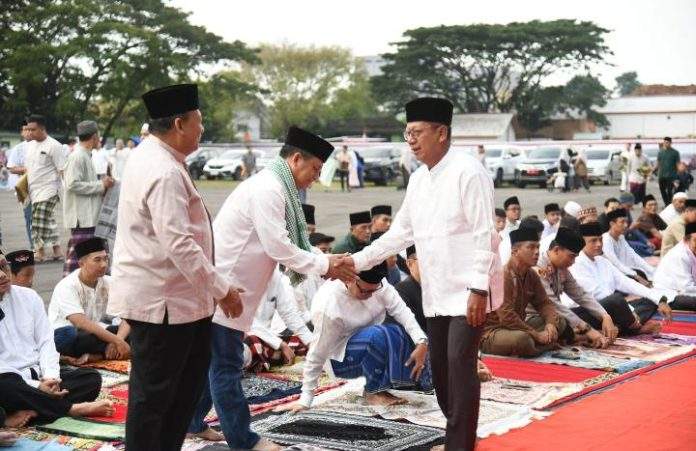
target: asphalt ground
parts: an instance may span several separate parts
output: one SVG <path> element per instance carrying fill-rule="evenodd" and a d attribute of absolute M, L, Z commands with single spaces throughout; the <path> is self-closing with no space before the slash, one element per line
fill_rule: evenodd
<path fill-rule="evenodd" d="M 404 191 L 398 191 L 395 186 L 379 187 L 368 186 L 362 189 L 355 189 L 350 192 L 341 192 L 336 184 L 329 189 L 316 184 L 308 193 L 308 203 L 316 205 L 316 216 L 318 231 L 338 238 L 349 232 L 348 213 L 369 209 L 372 205 L 383 204 L 391 205 L 396 212 L 403 201 Z M 546 203 L 557 202 L 562 205 L 572 199 L 584 206 L 595 205 L 600 212 L 605 199 L 619 194 L 619 186 L 592 185 L 590 194 L 584 191 L 569 193 L 550 192 L 533 186 L 522 189 L 506 185 L 495 190 L 496 205 L 501 207 L 505 198 L 517 194 L 521 203 L 523 216 L 533 214 L 543 217 L 543 208 Z M 7 252 L 28 247 L 21 206 L 17 202 L 13 192 L 3 191 L 0 195 L 0 229 L 2 233 L 2 250 Z M 238 185 L 235 181 L 197 181 L 197 185 L 212 215 L 216 215 L 228 195 Z M 50 299 L 53 289 L 62 276 L 62 262 L 41 263 L 37 266 L 34 287 L 47 303 Z M 62 228 L 62 204 L 57 207 L 57 217 L 64 252 L 70 233 Z M 659 191 L 656 184 L 652 182 L 647 189 L 659 199 Z"/>

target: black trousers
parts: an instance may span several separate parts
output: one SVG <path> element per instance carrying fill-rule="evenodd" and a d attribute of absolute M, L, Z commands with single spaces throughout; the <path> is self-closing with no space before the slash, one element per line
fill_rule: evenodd
<path fill-rule="evenodd" d="M 68 390 L 68 394 L 63 398 L 55 398 L 50 396 L 42 391 L 27 384 L 20 375 L 13 373 L 6 373 L 0 374 L 0 404 L 8 415 L 21 410 L 35 410 L 38 415 L 31 423 L 36 424 L 45 424 L 54 421 L 58 418 L 67 415 L 73 404 L 94 401 L 97 397 L 101 388 L 101 376 L 95 369 L 83 368 L 71 369 L 61 368 L 60 374 L 61 382 L 61 388 Z"/>
<path fill-rule="evenodd" d="M 196 406 L 204 388 L 211 357 L 211 317 L 190 323 L 169 325 L 165 314 L 165 324 L 154 324 L 130 320 L 131 366 L 126 434 L 126 447 L 129 451 L 180 450 Z"/>
<path fill-rule="evenodd" d="M 338 169 L 337 168 L 336 173 L 339 177 L 342 191 L 346 190 L 350 191 L 349 180 L 349 171 L 345 170 Z"/>
<path fill-rule="evenodd" d="M 666 206 L 671 204 L 674 192 L 674 188 L 673 179 L 665 178 L 659 178 L 658 182 L 661 195 L 664 205 Z"/>
<path fill-rule="evenodd" d="M 619 328 L 619 332 L 623 335 L 635 334 L 637 330 L 630 327 L 634 322 L 635 318 L 624 295 L 618 292 L 598 301 L 604 308 L 611 317 L 615 325 Z M 649 299 L 642 298 L 631 303 L 640 320 L 641 325 L 648 321 L 657 311 L 657 305 Z M 579 317 L 595 329 L 601 331 L 602 322 L 583 307 L 576 307 L 571 310 Z"/>
<path fill-rule="evenodd" d="M 474 328 L 469 325 L 465 316 L 442 316 L 427 319 L 429 342 L 429 351 L 432 367 L 433 381 L 439 406 L 447 419 L 445 448 L 449 451 L 460 450 L 471 450 L 475 449 L 480 397 L 480 383 L 477 371 L 478 350 L 483 327 Z"/>
<path fill-rule="evenodd" d="M 673 301 L 669 305 L 672 309 L 696 311 L 696 296 L 679 295 L 675 297 Z"/>
<path fill-rule="evenodd" d="M 105 354 L 108 343 L 103 341 L 95 335 L 85 331 L 77 329 L 74 339 L 69 341 L 66 345 L 59 345 L 59 340 L 56 340 L 57 346 L 57 351 L 62 355 L 74 357 L 79 357 L 85 354 Z M 110 325 L 105 329 L 114 334 L 118 332 L 119 326 Z M 126 342 L 128 342 L 130 338 L 126 338 Z"/>

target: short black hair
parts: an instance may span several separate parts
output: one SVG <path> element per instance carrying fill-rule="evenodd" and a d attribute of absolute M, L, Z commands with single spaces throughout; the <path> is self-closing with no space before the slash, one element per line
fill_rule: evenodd
<path fill-rule="evenodd" d="M 519 228 L 528 228 L 534 230 L 539 233 L 543 232 L 544 226 L 542 222 L 538 220 L 537 216 L 527 216 L 520 221 Z"/>
<path fill-rule="evenodd" d="M 44 128 L 46 127 L 46 119 L 43 115 L 35 114 L 30 114 L 26 119 L 26 124 L 33 123 L 31 122 L 35 123 Z"/>
<path fill-rule="evenodd" d="M 505 210 L 504 210 L 500 208 L 495 208 L 495 214 L 497 217 L 506 218 L 506 215 Z"/>
<path fill-rule="evenodd" d="M 664 137 L 664 141 L 666 141 L 670 143 L 672 142 L 672 138 L 670 137 Z"/>
<path fill-rule="evenodd" d="M 286 144 L 284 144 L 279 152 L 279 156 L 284 159 L 286 159 L 290 157 L 296 153 L 300 153 L 303 158 L 308 159 L 316 156 L 308 152 L 294 146 Z"/>
<path fill-rule="evenodd" d="M 78 138 L 80 142 L 83 142 L 88 140 L 92 138 L 97 133 L 89 133 L 87 134 L 79 135 Z M 74 142 L 70 143 L 70 140 L 68 140 L 69 145 L 70 144 L 74 144 L 75 141 L 74 138 L 72 138 L 70 139 Z"/>
<path fill-rule="evenodd" d="M 74 145 L 76 143 L 76 139 L 71 137 L 71 138 L 68 139 L 67 142 L 68 145 Z"/>
<path fill-rule="evenodd" d="M 620 203 L 620 202 L 617 198 L 613 197 L 606 199 L 604 203 L 604 207 L 608 207 L 610 203 Z"/>
<path fill-rule="evenodd" d="M 149 129 L 148 129 L 150 133 L 165 133 L 172 129 L 174 123 L 177 118 L 184 119 L 187 113 L 184 113 L 176 115 L 170 116 L 154 119 L 150 119 L 149 125 Z"/>

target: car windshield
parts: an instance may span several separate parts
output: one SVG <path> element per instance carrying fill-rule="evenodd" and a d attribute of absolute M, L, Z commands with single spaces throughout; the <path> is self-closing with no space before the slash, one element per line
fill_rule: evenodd
<path fill-rule="evenodd" d="M 587 158 L 590 160 L 604 160 L 608 159 L 610 151 L 600 150 L 591 150 L 586 152 Z"/>
<path fill-rule="evenodd" d="M 530 151 L 528 158 L 531 159 L 550 159 L 548 160 L 557 159 L 560 157 L 560 148 L 538 148 Z"/>
<path fill-rule="evenodd" d="M 358 150 L 358 153 L 364 158 L 391 158 L 392 154 L 390 148 L 367 148 Z"/>
<path fill-rule="evenodd" d="M 229 150 L 222 154 L 220 158 L 225 159 L 235 159 L 240 157 L 245 151 L 238 149 L 234 150 Z"/>
<path fill-rule="evenodd" d="M 495 158 L 500 158 L 502 154 L 502 150 L 500 149 L 487 149 L 485 152 L 486 157 Z"/>

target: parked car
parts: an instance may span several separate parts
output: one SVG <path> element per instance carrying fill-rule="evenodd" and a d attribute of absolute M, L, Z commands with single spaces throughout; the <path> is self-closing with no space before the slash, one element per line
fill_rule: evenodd
<path fill-rule="evenodd" d="M 519 147 L 507 145 L 485 145 L 485 160 L 487 168 L 496 187 L 500 187 L 503 182 L 511 182 L 515 180 L 515 170 L 519 162 L 525 158 L 525 150 Z"/>
<path fill-rule="evenodd" d="M 243 171 L 242 156 L 248 151 L 245 149 L 233 149 L 227 151 L 220 156 L 212 159 L 207 162 L 204 167 L 203 172 L 207 179 L 222 178 L 231 178 L 234 180 L 241 180 Z M 257 163 L 265 158 L 265 154 L 259 150 L 253 150 L 257 159 Z"/>
<path fill-rule="evenodd" d="M 529 183 L 536 183 L 542 187 L 546 187 L 546 182 L 550 175 L 558 171 L 559 163 L 561 152 L 566 150 L 559 147 L 547 146 L 530 149 L 526 157 L 522 158 L 517 165 L 514 175 L 514 182 L 519 188 L 523 188 Z"/>
<path fill-rule="evenodd" d="M 217 157 L 222 153 L 223 149 L 211 147 L 202 147 L 186 157 L 186 162 L 189 173 L 192 179 L 197 180 L 201 178 L 205 164 L 210 160 Z"/>
<path fill-rule="evenodd" d="M 376 147 L 372 147 L 356 149 L 364 160 L 364 180 L 367 182 L 372 182 L 379 186 L 387 185 L 391 181 L 395 179 L 399 174 L 400 150 L 393 146 L 380 146 Z"/>
<path fill-rule="evenodd" d="M 587 158 L 588 177 L 591 182 L 602 182 L 606 185 L 621 180 L 621 149 L 603 148 L 605 149 L 594 148 L 585 150 L 585 154 Z"/>

